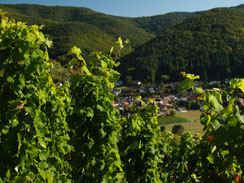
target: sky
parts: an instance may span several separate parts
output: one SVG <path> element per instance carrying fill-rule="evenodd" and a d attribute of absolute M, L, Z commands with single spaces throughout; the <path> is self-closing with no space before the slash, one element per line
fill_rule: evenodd
<path fill-rule="evenodd" d="M 0 4 L 17 4 L 21 3 L 30 4 L 37 4 L 53 6 L 55 5 L 66 6 L 71 6 L 86 7 L 98 12 L 106 13 L 107 14 L 120 16 L 133 17 L 149 16 L 163 14 L 171 12 L 180 12 L 184 11 L 191 12 L 198 11 L 207 10 L 218 7 L 230 7 L 239 5 L 244 4 L 244 0 L 0 0 Z"/>

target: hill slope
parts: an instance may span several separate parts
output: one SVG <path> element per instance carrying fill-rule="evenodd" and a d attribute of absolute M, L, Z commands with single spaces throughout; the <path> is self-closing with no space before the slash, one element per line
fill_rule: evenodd
<path fill-rule="evenodd" d="M 121 63 L 120 70 L 123 74 L 123 80 L 127 76 L 131 76 L 135 79 L 139 79 L 145 81 L 160 81 L 161 75 L 169 75 L 172 81 L 177 79 L 177 72 L 184 71 L 201 75 L 201 78 L 205 80 L 210 79 L 222 79 L 228 77 L 244 77 L 244 10 L 236 8 L 219 8 L 200 13 L 195 16 L 172 28 L 161 33 L 155 39 L 151 40 L 128 55 L 121 59 Z"/>
<path fill-rule="evenodd" d="M 154 16 L 148 17 L 144 17 L 134 18 L 130 19 L 131 22 L 138 27 L 139 27 L 150 33 L 152 33 L 156 35 L 178 24 L 183 22 L 183 21 L 192 17 L 195 16 L 196 13 L 183 12 L 173 12 L 171 13 L 166 13 L 168 14 Z"/>
<path fill-rule="evenodd" d="M 237 8 L 244 9 L 244 4 L 242 4 L 236 7 Z"/>
<path fill-rule="evenodd" d="M 50 35 L 54 42 L 54 46 L 50 52 L 52 58 L 56 58 L 64 60 L 61 56 L 66 54 L 69 48 L 74 45 L 80 47 L 85 55 L 92 51 L 108 51 L 120 35 L 124 39 L 130 39 L 132 49 L 125 50 L 124 54 L 126 54 L 135 48 L 155 37 L 160 31 L 165 30 L 181 22 L 187 18 L 193 16 L 193 13 L 170 13 L 168 14 L 150 17 L 133 18 L 113 16 L 100 13 L 91 10 L 87 8 L 52 6 L 31 5 L 25 4 L 18 4 L 16 5 L 0 5 L 0 8 L 8 12 L 8 16 L 17 20 L 28 22 L 28 24 L 42 24 L 46 25 L 43 30 L 43 32 Z"/>
<path fill-rule="evenodd" d="M 45 26 L 43 32 L 50 35 L 54 42 L 54 46 L 51 50 L 51 57 L 56 58 L 61 55 L 66 54 L 68 49 L 72 46 L 75 45 L 79 47 L 87 54 L 92 51 L 108 51 L 120 35 L 123 39 L 130 39 L 132 43 L 132 48 L 135 48 L 141 45 L 155 36 L 132 24 L 115 17 L 95 12 L 86 8 L 66 7 L 61 7 L 57 6 L 53 7 L 34 5 L 18 4 L 20 5 L 0 5 L 0 8 L 8 12 L 6 15 L 17 20 L 28 22 L 28 24 L 44 24 Z"/>

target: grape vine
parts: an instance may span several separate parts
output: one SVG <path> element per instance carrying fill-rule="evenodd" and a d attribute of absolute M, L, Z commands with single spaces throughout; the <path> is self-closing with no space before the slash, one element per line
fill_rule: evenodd
<path fill-rule="evenodd" d="M 51 43 L 39 30 L 42 28 L 36 25 L 28 26 L 24 23 L 10 20 L 1 13 L 0 38 L 0 70 L 4 71 L 0 80 L 0 161 L 0 182 L 70 182 L 71 178 L 70 174 L 71 170 L 67 156 L 72 147 L 69 144 L 68 125 L 66 122 L 66 113 L 70 101 L 67 84 L 61 88 L 57 88 L 53 83 L 50 73 L 51 65 L 48 61 L 48 55 L 47 48 Z"/>
<path fill-rule="evenodd" d="M 120 114 L 113 106 L 114 97 L 111 93 L 111 89 L 119 77 L 119 73 L 113 69 L 115 63 L 110 55 L 103 55 L 100 53 L 93 53 L 87 62 L 82 58 L 80 49 L 73 47 L 70 52 L 75 58 L 70 61 L 69 67 L 74 68 L 77 64 L 81 67 L 76 67 L 77 72 L 70 80 L 71 85 L 72 105 L 73 111 L 68 119 L 71 131 L 71 142 L 75 149 L 72 155 L 73 176 L 80 182 L 125 182 L 124 172 L 123 171 L 117 144 L 121 128 L 120 122 Z M 120 39 L 117 44 L 121 48 L 121 40 Z"/>
<path fill-rule="evenodd" d="M 125 174 L 128 182 L 161 182 L 160 177 L 160 171 L 159 167 L 160 159 L 160 133 L 159 128 L 157 125 L 157 105 L 152 101 L 147 104 L 145 104 L 139 97 L 137 103 L 133 105 L 130 109 L 134 113 L 126 118 L 122 119 L 122 126 L 121 139 L 119 143 L 119 147 L 122 161 L 124 165 Z"/>
<path fill-rule="evenodd" d="M 227 89 L 215 89 L 205 90 L 193 87 L 198 76 L 187 74 L 186 78 L 181 84 L 181 91 L 192 89 L 203 102 L 201 122 L 204 126 L 204 135 L 193 135 L 188 132 L 182 135 L 179 144 L 173 141 L 173 134 L 165 130 L 161 132 L 157 124 L 157 106 L 152 100 L 146 104 L 139 97 L 137 102 L 130 108 L 131 115 L 122 118 L 119 111 L 113 107 L 114 97 L 111 90 L 121 75 L 113 68 L 119 65 L 117 61 L 118 55 L 124 44 L 120 37 L 115 47 L 111 49 L 109 54 L 92 53 L 86 62 L 81 55 L 81 50 L 74 46 L 68 54 L 74 57 L 67 66 L 75 74 L 61 86 L 54 85 L 50 72 L 52 65 L 49 61 L 48 52 L 51 42 L 40 32 L 41 26 L 34 25 L 28 26 L 24 23 L 8 19 L 0 9 L 1 20 L 0 32 L 0 182 L 46 182 L 50 183 L 63 182 L 104 182 L 127 182 L 131 183 L 148 182 L 208 182 L 244 182 L 244 101 L 244 79 L 233 79 Z"/>

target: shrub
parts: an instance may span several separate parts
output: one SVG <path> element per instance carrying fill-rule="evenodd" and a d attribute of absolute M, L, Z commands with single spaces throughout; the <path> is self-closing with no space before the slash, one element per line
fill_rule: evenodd
<path fill-rule="evenodd" d="M 172 129 L 172 133 L 175 134 L 179 135 L 183 135 L 184 131 L 184 127 L 181 125 L 174 125 Z"/>
<path fill-rule="evenodd" d="M 170 112 L 170 116 L 174 116 L 176 112 L 174 109 L 171 109 Z"/>

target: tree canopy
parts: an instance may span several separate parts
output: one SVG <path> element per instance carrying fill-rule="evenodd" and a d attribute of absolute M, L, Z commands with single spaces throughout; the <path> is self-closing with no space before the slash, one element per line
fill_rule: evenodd
<path fill-rule="evenodd" d="M 183 71 L 193 73 L 200 73 L 202 80 L 210 80 L 214 79 L 218 80 L 229 77 L 243 77 L 243 73 L 244 65 L 243 61 L 244 55 L 244 20 L 244 10 L 235 8 L 218 8 L 208 11 L 202 12 L 178 25 L 161 33 L 155 38 L 149 41 L 130 54 L 121 59 L 121 64 L 120 69 L 123 77 L 128 76 L 132 76 L 133 79 L 138 79 L 148 81 L 160 80 L 162 75 L 169 75 L 172 80 L 177 80 L 178 78 L 177 72 Z M 134 68 L 133 72 L 128 69 L 126 68 Z"/>

